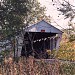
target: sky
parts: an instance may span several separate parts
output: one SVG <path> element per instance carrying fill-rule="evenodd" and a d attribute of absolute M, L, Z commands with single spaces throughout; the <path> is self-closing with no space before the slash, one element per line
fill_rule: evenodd
<path fill-rule="evenodd" d="M 51 17 L 51 24 L 60 29 L 70 28 L 68 26 L 69 19 L 64 19 L 64 16 L 60 15 L 58 15 L 62 13 L 58 12 L 56 7 L 59 7 L 59 1 L 62 3 L 63 0 L 53 0 L 53 3 L 52 0 L 37 0 L 40 2 L 41 6 L 45 6 L 46 8 L 46 15 Z M 75 0 L 65 0 L 68 1 L 73 5 L 75 6 Z M 0 1 L 4 1 L 2 0 L 0 0 Z M 52 5 L 55 4 L 54 6 Z"/>
<path fill-rule="evenodd" d="M 40 2 L 41 6 L 45 6 L 46 8 L 46 15 L 49 16 L 50 14 L 51 18 L 51 24 L 60 29 L 70 28 L 68 26 L 69 19 L 64 19 L 64 16 L 62 15 L 58 15 L 62 13 L 56 10 L 58 9 L 55 7 L 59 7 L 59 1 L 62 2 L 62 0 L 54 0 L 54 2 L 51 1 L 53 0 L 37 0 Z M 75 5 L 75 0 L 65 0 L 68 1 L 72 4 Z M 54 6 L 52 5 L 55 4 Z"/>

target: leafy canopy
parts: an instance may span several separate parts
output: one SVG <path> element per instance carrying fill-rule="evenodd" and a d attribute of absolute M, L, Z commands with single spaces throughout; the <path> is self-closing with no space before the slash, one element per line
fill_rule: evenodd
<path fill-rule="evenodd" d="M 28 26 L 30 22 L 31 23 L 32 23 L 38 20 L 39 20 L 40 17 L 44 15 L 44 12 L 45 8 L 41 7 L 40 6 L 40 5 L 37 0 L 3 0 L 3 2 L 0 2 L 0 29 L 1 33 L 0 34 L 2 34 L 4 37 L 11 36 L 9 37 L 14 36 L 17 34 L 22 31 L 23 27 Z"/>

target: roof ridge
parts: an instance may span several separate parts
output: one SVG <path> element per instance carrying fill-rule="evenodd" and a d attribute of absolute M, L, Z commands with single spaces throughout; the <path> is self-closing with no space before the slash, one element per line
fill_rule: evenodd
<path fill-rule="evenodd" d="M 29 27 L 29 28 L 33 26 L 37 25 L 41 22 L 43 21 L 52 27 L 58 30 L 63 33 L 64 32 L 59 29 L 55 27 L 54 26 L 43 19 L 43 20 L 40 21 L 30 26 Z"/>

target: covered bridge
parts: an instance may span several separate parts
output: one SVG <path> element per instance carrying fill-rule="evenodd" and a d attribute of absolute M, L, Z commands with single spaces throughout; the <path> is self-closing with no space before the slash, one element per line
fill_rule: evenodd
<path fill-rule="evenodd" d="M 46 55 L 46 51 L 49 50 L 58 49 L 59 48 L 59 44 L 61 40 L 62 35 L 62 31 L 61 31 L 50 24 L 43 20 L 33 25 L 28 27 L 25 32 L 23 43 L 22 49 L 21 52 L 21 56 L 25 56 L 28 57 L 30 55 L 34 55 L 34 57 L 39 58 L 41 57 L 41 55 L 45 56 Z M 48 57 L 43 57 L 46 58 Z"/>

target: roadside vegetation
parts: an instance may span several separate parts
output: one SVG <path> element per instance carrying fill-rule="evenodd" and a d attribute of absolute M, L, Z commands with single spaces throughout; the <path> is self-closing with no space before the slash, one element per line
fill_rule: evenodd
<path fill-rule="evenodd" d="M 3 57 L 0 62 L 0 71 L 1 75 L 4 74 L 5 71 L 5 74 L 9 74 L 11 75 L 13 74 L 13 70 L 15 75 L 17 74 L 19 75 L 23 74 L 22 75 L 25 73 L 26 74 L 30 74 L 34 72 L 35 72 L 35 75 L 45 75 L 43 74 L 49 75 L 56 72 L 57 74 L 55 75 L 75 75 L 75 70 L 74 72 L 75 68 L 75 43 L 74 45 L 75 41 L 69 41 L 70 39 L 68 38 L 66 33 L 64 33 L 62 39 L 60 47 L 58 51 L 54 50 L 51 52 L 52 51 L 48 51 L 49 57 L 49 64 L 47 59 L 47 61 L 42 60 L 44 59 L 36 60 L 35 58 L 31 57 L 30 56 L 27 60 L 25 57 L 19 57 L 17 61 L 17 56 L 14 62 L 14 59 L 12 55 L 10 55 L 14 52 L 13 51 L 5 50 L 7 51 L 2 51 L 0 54 L 0 55 L 4 56 Z M 29 62 L 32 62 L 32 64 L 31 66 Z M 7 66 L 8 64 L 9 68 Z M 33 62 L 34 60 L 34 64 Z"/>
<path fill-rule="evenodd" d="M 75 75 L 75 34 L 70 34 L 70 36 L 66 33 L 63 34 L 62 39 L 59 50 L 55 50 L 51 51 L 48 52 L 49 57 L 49 61 L 45 61 L 42 59 L 38 59 L 41 61 L 39 61 L 32 57 L 27 58 L 23 57 L 16 57 L 15 53 L 15 49 L 16 45 L 18 47 L 18 42 L 17 44 L 15 43 L 19 41 L 18 40 L 18 38 L 21 33 L 21 37 L 23 37 L 25 29 L 25 27 L 28 27 L 30 23 L 31 24 L 35 23 L 43 19 L 45 19 L 49 21 L 50 21 L 50 17 L 47 17 L 44 12 L 45 11 L 45 7 L 40 7 L 40 2 L 39 4 L 37 0 L 33 1 L 35 0 L 32 0 L 3 0 L 3 2 L 0 1 L 0 17 L 1 15 L 0 20 L 0 39 L 1 45 L 4 41 L 8 42 L 7 41 L 11 42 L 8 44 L 4 43 L 4 46 L 2 45 L 1 47 L 5 47 L 3 51 L 0 52 L 0 75 Z M 11 43 L 12 49 L 8 50 L 6 50 L 6 46 L 9 46 Z M 73 16 L 71 15 L 65 15 L 72 18 L 71 19 L 72 21 Z M 67 5 L 63 5 L 66 6 L 68 6 L 69 8 L 70 4 Z M 74 27 L 71 27 L 73 28 L 73 32 L 74 30 L 75 32 Z M 18 49 L 17 48 L 17 53 L 18 51 Z M 68 9 L 67 13 L 69 11 Z M 15 60 L 14 58 L 15 56 Z"/>

